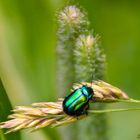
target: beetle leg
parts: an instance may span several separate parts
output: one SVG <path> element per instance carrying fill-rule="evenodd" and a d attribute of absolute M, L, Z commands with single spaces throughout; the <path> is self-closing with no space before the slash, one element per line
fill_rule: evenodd
<path fill-rule="evenodd" d="M 84 112 L 87 116 L 88 114 L 87 110 L 89 109 L 89 104 L 87 104 L 84 110 Z"/>

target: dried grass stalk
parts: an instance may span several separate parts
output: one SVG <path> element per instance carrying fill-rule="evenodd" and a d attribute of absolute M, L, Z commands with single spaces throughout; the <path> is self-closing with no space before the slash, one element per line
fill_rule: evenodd
<path fill-rule="evenodd" d="M 7 128 L 8 130 L 6 133 L 14 132 L 25 128 L 32 128 L 31 132 L 32 131 L 34 131 L 44 127 L 49 126 L 54 127 L 63 125 L 74 122 L 83 118 L 87 117 L 87 115 L 75 116 L 70 116 L 64 113 L 63 110 L 62 104 L 63 102 L 63 98 L 59 98 L 57 102 L 47 102 L 33 103 L 30 107 L 22 106 L 18 106 L 13 110 L 11 111 L 14 113 L 8 116 L 9 120 L 4 122 L 0 123 L 0 128 Z M 94 97 L 93 103 L 98 102 L 115 102 L 119 101 L 136 102 L 140 102 L 129 98 L 126 93 L 125 93 L 119 89 L 109 84 L 102 81 L 93 81 L 92 84 L 90 83 L 85 82 L 74 84 L 72 91 L 82 86 L 83 85 L 87 85 L 92 87 L 94 91 L 94 92 L 93 99 Z M 88 110 L 89 114 L 95 114 L 108 112 L 119 111 L 136 110 L 140 110 L 138 109 L 117 109 L 115 110 Z"/>

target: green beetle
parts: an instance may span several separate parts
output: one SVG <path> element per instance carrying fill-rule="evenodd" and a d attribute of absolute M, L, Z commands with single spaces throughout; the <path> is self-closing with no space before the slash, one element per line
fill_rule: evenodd
<path fill-rule="evenodd" d="M 83 114 L 87 114 L 87 111 L 89 107 L 89 101 L 93 99 L 93 96 L 94 92 L 92 88 L 88 86 L 84 85 L 83 86 L 75 90 L 67 96 L 65 98 L 63 102 L 63 111 L 67 114 L 71 116 L 79 116 Z"/>

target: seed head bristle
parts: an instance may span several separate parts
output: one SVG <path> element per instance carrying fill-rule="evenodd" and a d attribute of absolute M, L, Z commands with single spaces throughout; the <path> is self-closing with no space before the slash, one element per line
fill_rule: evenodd
<path fill-rule="evenodd" d="M 78 120 L 85 118 L 88 115 L 74 116 L 70 116 L 64 113 L 62 105 L 64 99 L 63 98 L 59 98 L 57 102 L 47 102 L 33 103 L 30 107 L 24 106 L 18 106 L 13 110 L 11 111 L 14 113 L 8 116 L 9 120 L 4 122 L 0 123 L 0 129 L 1 129 L 5 128 L 9 130 L 5 133 L 15 132 L 15 131 L 27 128 L 32 128 L 31 132 L 47 126 L 55 127 L 72 123 Z M 76 89 L 81 87 L 84 85 L 91 86 L 94 92 L 93 97 L 93 103 L 98 102 L 114 102 L 119 101 L 118 99 L 124 100 L 130 102 L 137 102 L 139 103 L 140 101 L 134 100 L 129 98 L 126 93 L 125 93 L 116 87 L 109 84 L 103 81 L 93 81 L 92 84 L 87 82 L 77 83 L 74 84 L 72 90 L 76 90 Z M 90 110 L 89 113 L 94 112 L 94 114 L 97 113 L 99 113 L 100 111 L 94 111 Z M 101 111 L 102 114 L 102 112 L 106 112 L 105 111 Z"/>

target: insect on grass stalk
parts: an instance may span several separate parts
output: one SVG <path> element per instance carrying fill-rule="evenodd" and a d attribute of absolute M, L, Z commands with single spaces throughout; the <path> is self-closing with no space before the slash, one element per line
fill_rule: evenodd
<path fill-rule="evenodd" d="M 71 116 L 64 112 L 64 109 L 62 104 L 64 100 L 62 97 L 61 99 L 57 99 L 59 100 L 55 102 L 46 102 L 34 103 L 30 106 L 17 106 L 13 111 L 12 109 L 13 114 L 9 115 L 8 118 L 9 120 L 0 123 L 0 129 L 6 128 L 8 130 L 6 133 L 14 132 L 23 129 L 27 128 L 31 128 L 31 132 L 35 131 L 41 128 L 48 126 L 52 127 L 56 127 L 69 124 L 71 123 L 78 122 L 79 120 L 82 120 L 87 117 L 90 116 L 84 123 L 89 119 L 93 119 L 93 116 L 95 119 L 96 114 L 101 114 L 97 116 L 105 115 L 105 113 L 118 112 L 129 111 L 133 111 L 140 110 L 140 108 L 129 108 L 121 109 L 123 108 L 117 109 L 101 109 L 97 110 L 90 108 L 90 110 L 87 110 L 87 114 L 83 114 Z M 113 102 L 125 101 L 130 102 L 134 101 L 136 102 L 140 102 L 140 101 L 134 100 L 129 98 L 124 92 L 117 88 L 105 82 L 101 81 L 94 81 L 94 86 L 90 87 L 95 91 L 93 95 L 94 99 L 94 102 L 92 102 L 95 106 L 96 102 L 102 102 L 102 99 L 104 102 L 108 102 L 108 100 L 109 100 Z M 76 83 L 78 84 L 74 84 L 74 88 L 77 89 L 83 85 L 83 83 Z M 84 84 L 89 85 L 92 83 L 84 82 Z M 80 121 L 79 124 L 84 124 Z M 95 85 L 97 86 L 95 89 Z"/>

